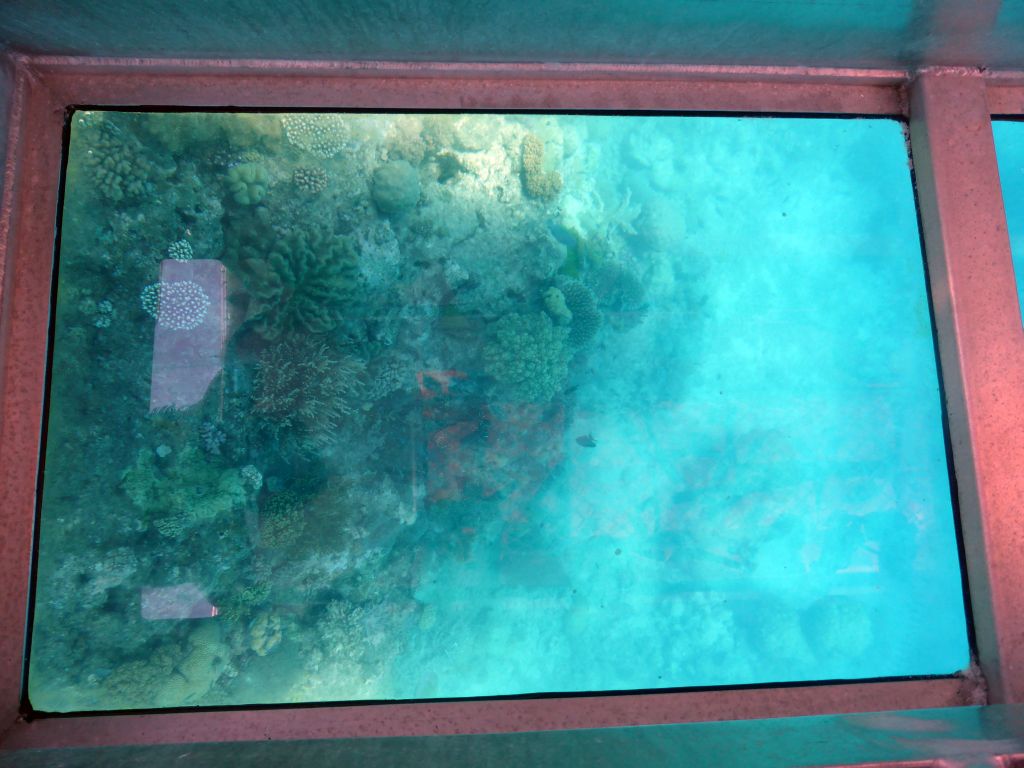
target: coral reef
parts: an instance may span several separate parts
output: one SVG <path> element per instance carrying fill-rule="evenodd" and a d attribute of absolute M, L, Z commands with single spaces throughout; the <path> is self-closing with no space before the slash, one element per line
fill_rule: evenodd
<path fill-rule="evenodd" d="M 336 354 L 324 343 L 308 336 L 288 336 L 270 346 L 260 355 L 256 365 L 252 410 L 254 415 L 261 419 L 278 442 L 301 451 L 313 451 L 321 448 L 333 441 L 342 422 L 359 408 L 363 384 L 364 363 L 355 358 Z"/>
<path fill-rule="evenodd" d="M 544 169 L 544 145 L 540 138 L 533 134 L 529 134 L 523 139 L 522 152 L 522 174 L 523 186 L 526 192 L 530 197 L 543 201 L 550 201 L 557 197 L 562 190 L 563 180 L 560 172 Z"/>
<path fill-rule="evenodd" d="M 568 371 L 568 364 L 571 354 L 568 344 L 569 329 L 553 325 L 546 313 L 526 314 L 513 313 L 504 316 L 494 324 L 490 337 L 483 350 L 485 372 L 494 379 L 503 394 L 516 400 L 546 402 L 563 387 Z"/>
<path fill-rule="evenodd" d="M 570 323 L 573 317 L 572 311 L 568 308 L 564 294 L 559 288 L 552 286 L 545 290 L 543 297 L 545 309 L 555 322 L 562 325 Z"/>
<path fill-rule="evenodd" d="M 801 616 L 801 623 L 807 643 L 819 658 L 838 656 L 845 658 L 856 657 L 864 653 L 870 646 L 874 638 L 873 623 L 869 614 L 862 603 L 851 597 L 840 595 L 822 597 L 808 607 Z"/>
<path fill-rule="evenodd" d="M 121 488 L 135 507 L 143 513 L 143 521 L 153 523 L 163 535 L 180 536 L 188 532 L 196 525 L 208 522 L 233 511 L 242 509 L 252 502 L 252 491 L 245 483 L 239 470 L 234 468 L 222 468 L 208 461 L 199 448 L 189 445 L 178 453 L 160 457 L 155 449 L 143 448 L 138 451 L 135 461 L 122 475 Z"/>

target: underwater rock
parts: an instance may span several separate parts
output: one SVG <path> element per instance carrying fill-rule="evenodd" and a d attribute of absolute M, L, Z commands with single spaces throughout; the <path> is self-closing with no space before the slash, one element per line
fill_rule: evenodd
<path fill-rule="evenodd" d="M 494 324 L 490 338 L 483 350 L 485 372 L 494 378 L 500 390 L 514 399 L 535 402 L 547 402 L 563 387 L 571 354 L 568 344 L 569 329 L 555 326 L 545 313 L 527 314 L 513 313 L 504 316 Z"/>
<path fill-rule="evenodd" d="M 405 160 L 398 160 L 381 165 L 374 173 L 372 179 L 371 193 L 378 210 L 386 214 L 400 214 L 414 207 L 420 198 L 420 186 L 417 171 Z"/>
<path fill-rule="evenodd" d="M 267 195 L 270 178 L 268 173 L 261 163 L 254 162 L 246 162 L 229 168 L 227 175 L 227 186 L 234 202 L 240 205 L 254 205 L 258 203 Z"/>
<path fill-rule="evenodd" d="M 562 190 L 563 182 L 561 174 L 556 171 L 549 171 L 544 169 L 544 144 L 537 136 L 531 133 L 524 138 L 522 149 L 522 176 L 524 189 L 529 196 L 542 201 L 550 201 L 557 197 Z"/>

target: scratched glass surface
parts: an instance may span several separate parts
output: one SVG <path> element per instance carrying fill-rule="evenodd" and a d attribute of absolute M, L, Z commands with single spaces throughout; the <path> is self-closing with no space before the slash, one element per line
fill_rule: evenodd
<path fill-rule="evenodd" d="M 900 123 L 884 120 L 480 114 L 157 114 L 90 111 L 72 115 L 60 252 L 29 690 L 37 710 L 64 711 L 641 689 L 953 673 L 969 660 L 933 341 L 911 182 Z"/>

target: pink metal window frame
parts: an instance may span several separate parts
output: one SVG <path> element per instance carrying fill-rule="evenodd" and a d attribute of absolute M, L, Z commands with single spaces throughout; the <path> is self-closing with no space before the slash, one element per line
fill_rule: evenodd
<path fill-rule="evenodd" d="M 627 695 L 282 708 L 20 719 L 19 708 L 47 339 L 54 234 L 64 117 L 67 106 L 146 106 L 592 110 L 664 110 L 901 115 L 909 119 L 947 401 L 979 658 L 992 702 L 1024 702 L 1024 513 L 1024 370 L 1024 343 L 990 126 L 990 99 L 1000 112 L 1024 112 L 1024 92 L 1016 79 L 951 69 L 919 72 L 732 67 L 513 65 L 136 60 L 18 57 L 0 216 L 0 743 L 3 748 L 502 732 L 910 709 L 975 703 L 976 686 L 966 678 Z"/>

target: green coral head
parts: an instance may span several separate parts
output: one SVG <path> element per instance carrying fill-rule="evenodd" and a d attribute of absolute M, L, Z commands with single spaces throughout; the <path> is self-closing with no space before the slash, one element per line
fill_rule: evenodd
<path fill-rule="evenodd" d="M 263 200 L 267 193 L 270 181 L 269 173 L 261 164 L 254 162 L 244 162 L 229 168 L 227 175 L 227 186 L 234 202 L 240 205 L 254 205 Z"/>
<path fill-rule="evenodd" d="M 493 326 L 491 336 L 483 351 L 485 372 L 494 379 L 499 392 L 516 400 L 531 402 L 547 402 L 562 388 L 568 373 L 568 363 L 573 353 L 568 344 L 569 328 L 554 325 L 544 312 L 532 314 L 513 313 L 502 317 Z"/>

